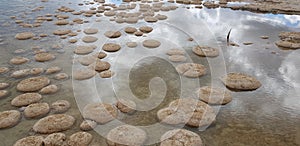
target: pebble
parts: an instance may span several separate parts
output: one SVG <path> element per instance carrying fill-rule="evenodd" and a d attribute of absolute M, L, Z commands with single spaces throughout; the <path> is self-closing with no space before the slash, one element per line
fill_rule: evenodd
<path fill-rule="evenodd" d="M 2 90 L 7 88 L 11 85 L 9 83 L 1 82 L 0 83 L 0 90 Z"/>
<path fill-rule="evenodd" d="M 53 114 L 55 115 L 50 115 L 41 119 L 34 124 L 33 129 L 35 132 L 43 134 L 50 134 L 52 133 L 64 131 L 69 129 L 73 126 L 75 122 L 75 118 L 69 115 L 65 114 Z"/>
<path fill-rule="evenodd" d="M 73 76 L 75 80 L 84 80 L 89 79 L 95 76 L 97 73 L 95 70 L 93 70 L 86 68 L 88 69 L 78 69 L 73 72 Z"/>
<path fill-rule="evenodd" d="M 194 47 L 192 51 L 199 56 L 206 57 L 214 57 L 219 56 L 219 52 L 218 49 L 210 47 L 204 46 L 197 46 L 195 47 Z"/>
<path fill-rule="evenodd" d="M 10 60 L 10 63 L 16 65 L 20 65 L 28 62 L 30 60 L 27 58 L 18 56 L 13 58 Z"/>
<path fill-rule="evenodd" d="M 84 120 L 80 125 L 80 129 L 84 131 L 89 131 L 94 129 L 97 125 L 98 124 L 94 121 L 90 120 Z"/>
<path fill-rule="evenodd" d="M 56 101 L 51 104 L 51 108 L 52 112 L 56 114 L 61 113 L 63 113 L 70 109 L 71 105 L 67 100 L 58 100 Z"/>
<path fill-rule="evenodd" d="M 103 45 L 102 50 L 109 52 L 115 52 L 120 50 L 121 48 L 122 47 L 118 44 L 112 43 L 107 43 Z"/>
<path fill-rule="evenodd" d="M 72 31 L 68 29 L 60 29 L 53 31 L 53 34 L 56 35 L 65 35 L 71 33 Z"/>
<path fill-rule="evenodd" d="M 184 76 L 193 78 L 200 77 L 206 74 L 206 70 L 205 66 L 201 65 L 202 64 L 190 63 L 183 63 L 185 64 L 181 64 L 176 67 L 177 72 L 180 74 L 184 75 Z"/>
<path fill-rule="evenodd" d="M 29 105 L 25 108 L 24 112 L 24 116 L 27 118 L 35 118 L 39 117 L 44 116 L 50 111 L 50 107 L 49 107 L 48 103 L 34 103 Z"/>
<path fill-rule="evenodd" d="M 17 87 L 16 87 L 18 91 L 27 92 L 32 92 L 37 91 L 50 84 L 50 80 L 46 77 L 44 77 L 40 76 L 42 77 L 33 77 L 23 80 L 17 84 Z"/>
<path fill-rule="evenodd" d="M 144 19 L 146 22 L 153 23 L 158 21 L 158 19 L 154 17 L 150 16 L 146 16 Z"/>
<path fill-rule="evenodd" d="M 0 99 L 1 99 L 8 96 L 10 92 L 6 90 L 0 90 Z"/>
<path fill-rule="evenodd" d="M 44 62 L 52 60 L 56 58 L 55 55 L 51 54 L 52 53 L 43 52 L 41 53 L 39 53 L 34 56 L 35 60 L 38 62 Z"/>
<path fill-rule="evenodd" d="M 158 41 L 153 39 L 149 39 L 144 41 L 143 42 L 143 46 L 149 48 L 156 48 L 160 46 L 162 44 Z"/>
<path fill-rule="evenodd" d="M 44 139 L 43 143 L 44 141 L 44 146 L 65 146 L 67 141 L 66 141 L 67 139 L 65 134 L 63 133 L 53 133 L 49 135 Z"/>
<path fill-rule="evenodd" d="M 23 32 L 21 33 L 17 33 L 15 36 L 16 39 L 21 40 L 25 40 L 33 38 L 35 35 L 31 32 Z"/>
<path fill-rule="evenodd" d="M 30 104 L 39 102 L 42 98 L 42 96 L 40 94 L 36 93 L 24 93 L 26 94 L 22 94 L 17 96 L 11 101 L 11 105 L 19 107 L 24 106 L 26 106 Z"/>
<path fill-rule="evenodd" d="M 135 42 L 127 42 L 126 44 L 129 48 L 133 48 L 137 47 L 137 43 Z"/>
<path fill-rule="evenodd" d="M 91 45 L 89 46 L 77 46 L 74 51 L 75 54 L 80 55 L 85 55 L 90 53 L 94 51 L 95 48 L 96 50 L 96 46 Z"/>
<path fill-rule="evenodd" d="M 2 74 L 7 73 L 10 69 L 6 67 L 0 67 L 0 74 Z"/>
<path fill-rule="evenodd" d="M 198 134 L 188 130 L 182 129 L 175 129 L 173 130 L 167 131 L 166 133 L 162 135 L 160 140 L 161 142 L 160 146 L 204 146 L 204 145 L 199 135 Z"/>
<path fill-rule="evenodd" d="M 21 118 L 21 113 L 19 111 L 15 110 L 7 110 L 9 111 L 4 111 L 0 112 L 0 129 L 9 128 L 14 126 L 18 124 Z"/>
<path fill-rule="evenodd" d="M 89 145 L 91 142 L 93 138 L 93 137 L 90 133 L 84 132 L 77 132 L 73 134 L 72 134 L 69 139 L 68 144 L 68 145 L 73 146 L 89 146 Z"/>
<path fill-rule="evenodd" d="M 94 28 L 86 28 L 88 29 L 84 29 L 83 33 L 84 31 L 84 33 L 89 35 L 90 34 L 94 34 L 98 33 L 98 29 Z"/>
<path fill-rule="evenodd" d="M 57 86 L 55 85 L 49 85 L 45 87 L 40 90 L 40 94 L 53 94 L 57 92 L 59 90 Z"/>
<path fill-rule="evenodd" d="M 43 146 L 43 141 L 45 139 L 41 136 L 30 136 L 20 139 L 17 141 L 16 142 L 14 145 L 15 146 Z"/>
<path fill-rule="evenodd" d="M 130 113 L 130 114 L 134 112 L 135 112 L 136 106 L 135 102 L 132 101 L 128 99 L 119 99 L 116 104 L 116 106 L 121 112 L 126 113 Z"/>
<path fill-rule="evenodd" d="M 135 126 L 127 125 L 121 125 L 123 126 L 119 126 L 109 131 L 109 132 L 107 135 L 107 142 L 109 146 L 121 145 L 138 146 L 142 146 L 146 140 L 147 139 L 147 135 L 145 131 Z"/>
<path fill-rule="evenodd" d="M 133 27 L 126 27 L 124 31 L 129 34 L 132 34 L 137 31 L 137 29 Z"/>
<path fill-rule="evenodd" d="M 84 36 L 82 39 L 83 42 L 88 43 L 92 43 L 97 41 L 99 39 L 93 36 Z"/>
<path fill-rule="evenodd" d="M 184 62 L 188 59 L 184 56 L 182 55 L 171 55 L 170 57 L 169 55 L 169 60 L 173 62 Z"/>
<path fill-rule="evenodd" d="M 65 73 L 60 73 L 56 74 L 54 78 L 57 80 L 62 80 L 67 79 L 70 77 Z"/>
<path fill-rule="evenodd" d="M 153 28 L 148 26 L 143 26 L 139 28 L 140 31 L 144 33 L 148 33 L 152 32 Z"/>
<path fill-rule="evenodd" d="M 162 122 L 168 124 L 173 125 L 184 124 L 188 125 L 192 127 L 200 127 L 207 126 L 214 122 L 215 122 L 216 114 L 214 113 L 214 109 L 207 104 L 203 102 L 196 99 L 190 98 L 181 98 L 175 100 L 170 103 L 168 107 L 162 109 L 157 112 L 158 119 Z"/>
<path fill-rule="evenodd" d="M 137 36 L 142 36 L 143 34 L 143 32 L 139 31 L 134 32 L 134 35 Z"/>
<path fill-rule="evenodd" d="M 46 70 L 46 74 L 53 74 L 61 71 L 62 69 L 60 67 L 56 66 L 52 67 L 51 67 Z"/>
<path fill-rule="evenodd" d="M 33 75 L 39 75 L 43 73 L 44 71 L 44 69 L 42 68 L 33 68 L 30 70 L 30 74 Z"/>
<path fill-rule="evenodd" d="M 222 81 L 228 88 L 238 90 L 244 91 L 251 90 L 255 90 L 259 88 L 262 84 L 255 78 L 249 75 L 242 73 L 230 73 L 225 76 L 221 78 Z"/>
<path fill-rule="evenodd" d="M 107 37 L 110 38 L 117 38 L 121 36 L 121 32 L 119 31 L 107 31 L 103 34 Z"/>
<path fill-rule="evenodd" d="M 197 90 L 196 93 L 198 95 L 199 99 L 209 104 L 217 105 L 222 104 L 220 105 L 224 105 L 232 101 L 232 97 L 229 91 L 226 91 L 225 89 L 214 87 L 208 86 L 204 86 Z"/>
<path fill-rule="evenodd" d="M 113 120 L 117 117 L 118 113 L 117 109 L 113 106 L 111 104 L 103 103 L 93 103 L 85 106 L 82 113 L 84 118 L 87 119 L 92 120 L 100 124 L 104 124 Z"/>
<path fill-rule="evenodd" d="M 99 74 L 101 78 L 108 78 L 112 77 L 115 73 L 113 71 L 109 70 L 105 70 L 105 71 L 100 72 L 100 74 Z"/>
<path fill-rule="evenodd" d="M 185 55 L 185 51 L 180 49 L 171 49 L 167 51 L 166 54 L 169 55 Z"/>
<path fill-rule="evenodd" d="M 13 72 L 11 75 L 11 77 L 16 78 L 22 78 L 28 76 L 30 73 L 30 69 L 21 69 L 23 70 L 18 70 Z"/>

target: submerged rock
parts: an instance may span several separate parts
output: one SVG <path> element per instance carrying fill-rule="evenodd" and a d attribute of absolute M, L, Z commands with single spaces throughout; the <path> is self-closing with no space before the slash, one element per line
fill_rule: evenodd
<path fill-rule="evenodd" d="M 18 70 L 12 73 L 11 76 L 11 77 L 16 78 L 22 78 L 28 76 L 30 73 L 30 69 L 21 69 L 23 70 Z"/>
<path fill-rule="evenodd" d="M 224 90 L 226 89 L 219 88 L 208 86 L 203 86 L 205 87 L 201 87 L 200 89 L 196 91 L 196 93 L 201 100 L 209 104 L 219 104 L 223 105 L 228 103 L 232 101 L 232 97 L 229 91 Z"/>
<path fill-rule="evenodd" d="M 171 49 L 167 51 L 166 54 L 169 55 L 185 55 L 185 51 L 180 49 Z"/>
<path fill-rule="evenodd" d="M 143 46 L 149 48 L 156 48 L 160 46 L 162 44 L 158 41 L 153 39 L 149 39 L 144 41 L 143 42 Z"/>
<path fill-rule="evenodd" d="M 83 32 L 86 34 L 94 34 L 98 33 L 98 29 L 94 28 L 87 28 L 86 30 L 85 28 Z"/>
<path fill-rule="evenodd" d="M 89 146 L 89 145 L 91 142 L 93 138 L 93 137 L 90 133 L 84 132 L 78 132 L 73 134 L 72 134 L 69 139 L 68 144 L 68 145 L 73 146 Z"/>
<path fill-rule="evenodd" d="M 84 36 L 82 39 L 83 42 L 88 43 L 92 43 L 97 41 L 99 39 L 93 36 Z"/>
<path fill-rule="evenodd" d="M 113 71 L 109 70 L 105 70 L 105 71 L 100 72 L 100 77 L 103 78 L 108 78 L 112 77 L 115 73 Z"/>
<path fill-rule="evenodd" d="M 167 131 L 166 133 L 162 135 L 160 140 L 161 142 L 160 146 L 182 146 L 180 145 L 189 146 L 202 146 L 204 145 L 200 137 L 197 133 L 183 129 L 175 129 L 173 130 Z"/>
<path fill-rule="evenodd" d="M 104 51 L 111 52 L 115 52 L 120 50 L 121 48 L 122 47 L 118 44 L 112 43 L 107 43 L 105 44 L 104 44 L 102 48 Z"/>
<path fill-rule="evenodd" d="M 19 40 L 25 40 L 33 38 L 35 35 L 31 32 L 21 32 L 23 33 L 19 33 L 15 35 L 15 38 Z"/>
<path fill-rule="evenodd" d="M 117 38 L 121 36 L 121 32 L 119 31 L 108 31 L 104 33 L 105 36 L 109 38 Z"/>
<path fill-rule="evenodd" d="M 70 77 L 65 73 L 60 73 L 56 74 L 54 78 L 57 80 L 62 80 L 67 79 Z"/>
<path fill-rule="evenodd" d="M 118 113 L 117 109 L 110 104 L 104 103 L 93 103 L 85 106 L 83 110 L 83 117 L 86 119 L 92 120 L 100 124 L 104 124 L 113 120 L 117 117 Z"/>
<path fill-rule="evenodd" d="M 43 94 L 51 94 L 55 93 L 59 90 L 57 86 L 55 85 L 49 85 L 45 87 L 40 90 L 40 93 Z"/>
<path fill-rule="evenodd" d="M 39 62 L 44 62 L 49 61 L 55 59 L 55 55 L 54 55 L 50 53 L 44 52 L 40 53 L 39 53 L 34 56 L 35 60 Z"/>
<path fill-rule="evenodd" d="M 11 85 L 9 83 L 1 82 L 0 83 L 0 90 L 2 90 L 7 88 Z"/>
<path fill-rule="evenodd" d="M 249 75 L 241 73 L 230 73 L 225 76 L 221 78 L 222 81 L 228 88 L 238 90 L 254 90 L 260 87 L 261 87 L 261 85 L 260 81 L 259 81 L 253 77 Z"/>
<path fill-rule="evenodd" d="M 8 72 L 9 70 L 9 68 L 5 67 L 0 67 L 0 74 L 3 74 Z"/>
<path fill-rule="evenodd" d="M 10 63 L 15 65 L 19 65 L 29 62 L 29 59 L 24 57 L 17 56 L 17 57 L 12 58 L 10 61 Z"/>
<path fill-rule="evenodd" d="M 201 101 L 191 98 L 181 98 L 175 100 L 170 103 L 168 107 L 160 110 L 157 113 L 158 118 L 161 122 L 172 125 L 177 125 L 181 124 L 188 125 L 194 127 L 200 127 L 207 126 L 214 122 L 215 120 L 216 115 L 214 112 L 213 108 Z"/>
<path fill-rule="evenodd" d="M 52 112 L 56 114 L 59 113 L 63 113 L 70 109 L 71 105 L 67 100 L 58 100 L 56 101 L 51 104 L 51 108 Z"/>
<path fill-rule="evenodd" d="M 200 77 L 206 74 L 206 70 L 205 66 L 201 65 L 202 64 L 190 63 L 184 63 L 186 64 L 181 64 L 176 67 L 176 71 L 180 74 L 184 75 L 185 76 L 193 78 Z"/>
<path fill-rule="evenodd" d="M 36 93 L 24 93 L 26 94 L 22 94 L 17 96 L 11 101 L 11 105 L 19 107 L 24 106 L 26 106 L 33 103 L 39 102 L 42 98 L 42 96 L 40 94 Z"/>
<path fill-rule="evenodd" d="M 75 80 L 84 80 L 89 79 L 95 76 L 97 73 L 96 71 L 88 68 L 86 69 L 78 69 L 73 72 L 73 76 Z"/>
<path fill-rule="evenodd" d="M 129 48 L 133 48 L 137 47 L 137 43 L 135 42 L 127 42 L 126 44 Z"/>
<path fill-rule="evenodd" d="M 139 28 L 140 31 L 144 33 L 148 33 L 152 32 L 153 28 L 149 26 L 143 26 Z"/>
<path fill-rule="evenodd" d="M 170 57 L 169 55 L 169 60 L 173 62 L 185 62 L 187 58 L 185 56 L 181 55 L 171 55 Z"/>
<path fill-rule="evenodd" d="M 21 118 L 21 113 L 19 111 L 15 110 L 7 110 L 9 111 L 4 111 L 0 112 L 0 129 L 9 128 L 14 126 L 18 124 Z"/>
<path fill-rule="evenodd" d="M 56 66 L 52 67 L 51 67 L 46 70 L 46 74 L 51 74 L 59 72 L 62 70 L 60 67 Z"/>
<path fill-rule="evenodd" d="M 116 106 L 121 112 L 126 113 L 131 113 L 135 112 L 136 107 L 136 103 L 128 99 L 119 99 L 116 104 Z"/>
<path fill-rule="evenodd" d="M 24 112 L 24 116 L 27 118 L 34 118 L 44 116 L 50 111 L 50 107 L 49 107 L 48 103 L 34 103 L 29 105 L 25 108 Z"/>
<path fill-rule="evenodd" d="M 6 90 L 0 90 L 0 99 L 8 96 L 10 92 Z"/>
<path fill-rule="evenodd" d="M 194 47 L 192 51 L 196 54 L 203 57 L 215 57 L 219 55 L 219 53 L 218 49 L 210 47 L 204 46 L 197 46 L 195 47 Z"/>
<path fill-rule="evenodd" d="M 48 134 L 52 133 L 59 132 L 67 130 L 71 128 L 75 122 L 75 118 L 69 115 L 65 114 L 54 114 L 56 115 L 51 115 L 43 118 L 36 122 L 33 127 L 33 130 L 36 132 L 44 134 Z"/>
<path fill-rule="evenodd" d="M 66 144 L 66 139 L 67 139 L 65 134 L 63 133 L 54 133 L 49 135 L 42 141 L 44 142 L 44 146 L 65 146 Z"/>
<path fill-rule="evenodd" d="M 23 81 L 19 82 L 16 88 L 17 88 L 17 90 L 25 92 L 32 92 L 37 91 L 50 84 L 50 80 L 46 77 L 42 77 L 42 76 L 40 77 L 34 77 L 22 80 Z"/>
<path fill-rule="evenodd" d="M 14 145 L 15 146 L 43 146 L 43 142 L 44 138 L 41 136 L 29 136 L 18 140 Z"/>
<path fill-rule="evenodd" d="M 124 31 L 129 34 L 132 34 L 137 31 L 137 29 L 133 27 L 126 27 Z"/>
<path fill-rule="evenodd" d="M 94 121 L 90 120 L 84 120 L 80 125 L 80 129 L 84 131 L 89 131 L 94 129 L 97 125 L 98 124 Z"/>
<path fill-rule="evenodd" d="M 143 130 L 137 127 L 129 125 L 123 125 L 115 128 L 110 131 L 109 132 L 107 135 L 107 143 L 109 146 L 122 145 L 138 146 L 142 146 L 146 140 L 147 136 L 146 132 Z"/>

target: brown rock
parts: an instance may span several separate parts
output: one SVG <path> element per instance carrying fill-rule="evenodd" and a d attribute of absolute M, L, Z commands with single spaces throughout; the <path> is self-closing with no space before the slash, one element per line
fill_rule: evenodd
<path fill-rule="evenodd" d="M 24 106 L 26 106 L 33 103 L 39 102 L 42 98 L 42 96 L 40 94 L 36 93 L 24 93 L 26 94 L 22 94 L 17 96 L 11 101 L 11 105 L 19 107 Z"/>
<path fill-rule="evenodd" d="M 83 110 L 83 117 L 86 119 L 92 120 L 100 124 L 104 124 L 113 120 L 117 117 L 118 113 L 118 111 L 112 105 L 105 103 L 93 103 L 85 106 Z"/>
<path fill-rule="evenodd" d="M 33 77 L 31 78 L 30 78 L 23 80 L 22 81 L 18 83 L 17 88 L 17 90 L 25 92 L 32 92 L 37 91 L 50 84 L 50 80 L 46 77 Z"/>
<path fill-rule="evenodd" d="M 260 87 L 261 87 L 261 85 L 260 81 L 259 81 L 253 77 L 249 75 L 241 73 L 230 73 L 220 79 L 222 80 L 222 81 L 228 88 L 238 90 L 255 90 Z"/>
<path fill-rule="evenodd" d="M 0 112 L 0 129 L 9 128 L 14 126 L 18 124 L 20 120 L 21 116 L 21 113 L 19 111 L 15 110 L 7 110 L 9 111 L 4 111 Z"/>
<path fill-rule="evenodd" d="M 202 76 L 206 74 L 206 69 L 203 65 L 194 63 L 184 63 L 186 64 L 181 64 L 176 67 L 176 69 L 178 73 L 188 77 L 194 78 Z"/>
<path fill-rule="evenodd" d="M 34 124 L 33 129 L 36 132 L 44 134 L 48 134 L 52 133 L 59 132 L 67 130 L 71 128 L 75 122 L 75 118 L 69 115 L 63 114 L 57 114 L 53 115 L 50 115 L 41 119 Z"/>
<path fill-rule="evenodd" d="M 27 118 L 34 118 L 44 116 L 50 111 L 50 107 L 49 107 L 48 103 L 34 103 L 29 105 L 25 108 L 24 112 L 24 116 Z"/>
<path fill-rule="evenodd" d="M 51 108 L 52 112 L 56 114 L 59 113 L 63 113 L 67 111 L 69 108 L 70 110 L 71 104 L 66 100 L 58 100 L 56 101 L 51 104 Z"/>

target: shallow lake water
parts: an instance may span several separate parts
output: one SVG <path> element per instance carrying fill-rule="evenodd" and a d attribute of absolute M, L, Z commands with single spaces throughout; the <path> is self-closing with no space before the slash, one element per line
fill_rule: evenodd
<path fill-rule="evenodd" d="M 55 26 L 52 21 L 46 22 L 40 27 L 26 28 L 19 27 L 10 16 L 16 16 L 29 22 L 33 22 L 35 17 L 49 13 L 53 14 L 55 10 L 61 6 L 69 6 L 77 11 L 99 6 L 97 4 L 91 5 L 77 6 L 86 1 L 60 1 L 38 2 L 31 0 L 0 1 L 0 57 L 0 66 L 9 67 L 13 71 L 26 68 L 59 66 L 71 77 L 67 80 L 59 81 L 54 79 L 54 75 L 48 75 L 52 83 L 61 87 L 58 93 L 51 95 L 43 95 L 43 102 L 51 103 L 59 99 L 68 100 L 72 106 L 66 113 L 76 117 L 76 122 L 72 129 L 63 132 L 68 136 L 80 130 L 79 126 L 83 119 L 80 112 L 86 104 L 100 101 L 114 103 L 117 98 L 132 98 L 137 104 L 138 111 L 132 115 L 120 114 L 118 119 L 106 125 L 98 125 L 95 130 L 90 132 L 94 137 L 91 145 L 105 146 L 106 142 L 103 137 L 108 131 L 120 122 L 143 127 L 149 135 L 145 145 L 160 145 L 152 141 L 157 141 L 164 132 L 173 128 L 164 124 L 154 128 L 146 128 L 159 122 L 155 113 L 160 109 L 167 106 L 173 99 L 189 97 L 195 98 L 195 92 L 199 86 L 212 85 L 223 86 L 219 78 L 229 72 L 241 72 L 249 74 L 257 78 L 262 83 L 262 87 L 254 91 L 240 92 L 232 92 L 233 100 L 228 105 L 214 107 L 218 112 L 216 121 L 206 129 L 183 127 L 199 134 L 206 146 L 263 146 L 267 145 L 282 146 L 291 146 L 300 145 L 300 62 L 299 58 L 300 50 L 283 50 L 277 47 L 274 42 L 279 40 L 278 34 L 282 31 L 300 31 L 300 16 L 290 15 L 259 14 L 243 11 L 235 11 L 223 8 L 211 9 L 197 9 L 189 6 L 178 4 L 179 9 L 168 12 L 158 12 L 168 16 L 167 20 L 151 23 L 139 22 L 135 24 L 119 24 L 112 22 L 105 16 L 99 17 L 100 22 L 95 22 L 97 17 L 74 16 L 69 13 L 70 19 L 79 17 L 90 22 L 79 25 Z M 106 42 L 118 42 L 122 46 L 121 50 L 115 53 L 109 53 L 104 60 L 111 63 L 111 69 L 116 73 L 112 78 L 104 79 L 97 75 L 92 79 L 81 81 L 72 80 L 72 71 L 81 67 L 76 60 L 80 56 L 74 55 L 73 51 L 76 45 L 84 45 L 80 38 L 84 36 L 82 32 L 74 37 L 80 40 L 75 44 L 70 44 L 67 39 L 62 39 L 52 34 L 53 30 L 60 28 L 66 28 L 74 30 L 82 30 L 90 27 L 99 28 L 97 35 L 98 41 L 92 44 L 98 45 L 95 52 L 101 50 L 102 45 Z M 177 64 L 169 61 L 165 52 L 172 48 L 183 48 L 187 54 L 188 62 L 200 63 L 208 67 L 208 74 L 198 79 L 185 78 L 179 75 L 174 68 Z M 31 135 L 39 135 L 33 132 L 32 127 L 38 119 L 27 119 L 23 118 L 19 124 L 12 128 L 0 130 L 0 146 L 12 145 L 19 139 Z M 102 34 L 109 30 L 123 30 L 127 26 L 137 26 L 148 25 L 155 29 L 145 37 L 136 37 L 123 32 L 121 37 L 113 40 L 108 39 Z M 9 88 L 10 96 L 0 99 L 0 111 L 15 109 L 10 103 L 13 98 L 21 93 L 15 90 L 15 86 L 21 79 L 10 78 L 9 74 L 0 75 L 0 82 L 7 82 L 11 84 Z M 191 49 L 197 44 L 210 46 L 219 48 L 221 52 L 220 56 L 213 58 L 201 58 L 194 54 Z M 56 59 L 50 62 L 40 63 L 34 61 L 31 49 L 35 46 L 38 46 L 56 55 Z M 21 41 L 14 38 L 15 34 L 24 31 L 32 31 L 37 34 L 45 33 L 50 35 L 39 40 L 31 40 Z M 18 49 L 28 50 L 22 56 L 30 58 L 30 62 L 24 65 L 10 65 L 8 60 L 17 55 L 13 52 Z M 161 41 L 161 47 L 154 49 L 144 49 L 141 42 L 147 38 L 152 38 Z M 239 47 L 227 46 L 226 37 L 231 28 L 230 40 L 236 43 Z M 135 41 L 139 43 L 136 48 L 128 48 L 125 43 L 129 41 Z M 37 6 L 45 6 L 43 10 L 35 12 L 30 11 Z M 61 45 L 63 49 L 59 50 L 50 49 L 55 44 Z M 243 45 L 243 42 L 252 42 L 252 45 Z M 118 4 L 123 1 L 106 1 Z M 269 39 L 261 39 L 260 36 L 269 36 Z M 191 36 L 195 41 L 187 41 Z"/>

